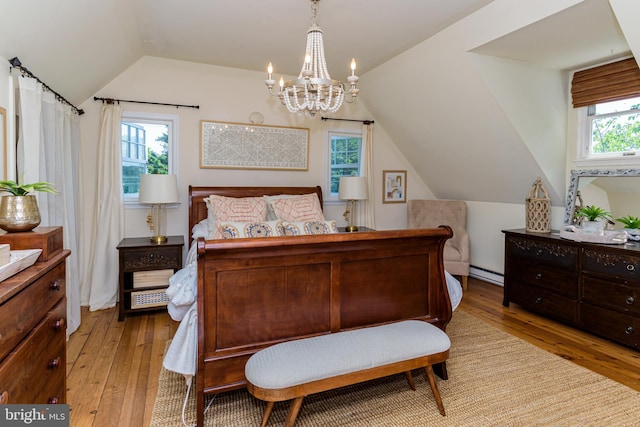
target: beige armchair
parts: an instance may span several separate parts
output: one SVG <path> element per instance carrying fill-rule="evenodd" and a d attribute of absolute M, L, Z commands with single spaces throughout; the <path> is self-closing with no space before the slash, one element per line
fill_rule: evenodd
<path fill-rule="evenodd" d="M 466 230 L 467 214 L 467 206 L 464 201 L 448 200 L 408 200 L 407 207 L 407 222 L 408 228 L 435 228 L 441 225 L 449 225 L 453 231 L 453 237 L 445 242 L 444 253 L 444 268 L 452 275 L 461 276 L 463 289 L 467 290 L 467 283 L 470 266 L 470 246 L 468 234 Z"/>

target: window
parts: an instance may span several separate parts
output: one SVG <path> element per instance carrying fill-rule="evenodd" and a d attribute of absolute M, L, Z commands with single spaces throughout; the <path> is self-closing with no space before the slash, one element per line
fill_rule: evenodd
<path fill-rule="evenodd" d="M 621 60 L 578 71 L 573 74 L 571 85 L 572 105 L 581 109 L 578 141 L 579 145 L 577 162 L 606 160 L 618 163 L 637 162 L 640 158 L 640 69 L 634 57 Z"/>
<path fill-rule="evenodd" d="M 329 138 L 329 181 L 328 185 L 330 190 L 328 199 L 332 199 L 337 200 L 339 188 L 340 177 L 345 176 L 360 176 L 360 168 L 362 141 L 362 136 L 361 132 L 347 132 L 329 131 L 328 140 Z"/>
<path fill-rule="evenodd" d="M 122 185 L 125 202 L 137 202 L 141 175 L 147 173 L 164 174 L 175 173 L 174 163 L 176 165 L 177 116 L 169 115 L 147 114 L 123 112 L 121 123 L 122 175 Z"/>
<path fill-rule="evenodd" d="M 590 136 L 588 157 L 594 158 L 601 157 L 635 156 L 640 150 L 640 97 L 618 101 L 606 102 L 588 106 L 587 111 L 589 132 Z"/>

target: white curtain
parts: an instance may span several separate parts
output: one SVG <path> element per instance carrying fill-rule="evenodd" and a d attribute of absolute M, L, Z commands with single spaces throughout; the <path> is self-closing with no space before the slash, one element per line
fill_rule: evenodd
<path fill-rule="evenodd" d="M 99 142 L 95 169 L 97 176 L 97 187 L 95 193 L 96 200 L 93 217 L 84 219 L 92 222 L 92 231 L 90 247 L 90 251 L 82 251 L 88 254 L 88 259 L 82 264 L 89 266 L 83 275 L 83 305 L 88 305 L 91 311 L 98 310 L 115 306 L 118 294 L 119 272 L 119 261 L 117 247 L 124 234 L 124 209 L 122 189 L 120 184 L 122 171 L 121 152 L 121 125 L 122 107 L 118 104 L 104 104 L 101 111 Z"/>
<path fill-rule="evenodd" d="M 361 224 L 368 228 L 375 229 L 375 197 L 374 184 L 373 161 L 373 124 L 363 124 L 362 133 L 361 176 L 367 177 L 367 182 L 368 198 L 360 203 L 357 213 L 357 219 L 356 224 Z"/>
<path fill-rule="evenodd" d="M 78 115 L 73 112 L 70 107 L 57 100 L 53 94 L 43 89 L 42 85 L 32 78 L 21 76 L 18 78 L 19 96 L 19 121 L 20 125 L 17 155 L 18 178 L 26 183 L 45 181 L 53 183 L 59 194 L 36 193 L 43 226 L 63 225 L 63 247 L 72 251 L 66 262 L 67 330 L 68 336 L 80 326 L 80 286 L 78 266 L 77 208 L 78 180 Z"/>

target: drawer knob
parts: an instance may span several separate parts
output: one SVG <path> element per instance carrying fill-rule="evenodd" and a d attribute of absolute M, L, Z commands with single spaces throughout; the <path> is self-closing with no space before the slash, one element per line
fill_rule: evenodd
<path fill-rule="evenodd" d="M 65 326 L 65 320 L 66 319 L 62 318 L 54 321 L 53 328 L 55 330 L 60 330 L 64 328 Z"/>
<path fill-rule="evenodd" d="M 535 276 L 536 279 L 538 280 L 542 279 L 542 273 L 537 273 Z"/>
<path fill-rule="evenodd" d="M 542 256 L 544 253 L 545 252 L 541 249 L 539 249 L 536 251 L 536 255 L 538 256 Z"/>
<path fill-rule="evenodd" d="M 543 301 L 542 297 L 538 297 L 535 299 L 535 303 L 537 304 L 541 304 Z"/>
<path fill-rule="evenodd" d="M 9 402 L 9 398 L 8 391 L 4 391 L 1 395 L 0 393 L 0 404 L 8 404 Z"/>
<path fill-rule="evenodd" d="M 61 359 L 60 357 L 56 357 L 49 362 L 48 367 L 53 369 L 58 368 L 61 364 Z"/>
<path fill-rule="evenodd" d="M 50 289 L 55 291 L 59 291 L 61 288 L 60 280 L 58 279 L 51 283 L 50 288 Z"/>
<path fill-rule="evenodd" d="M 630 264 L 628 265 L 627 265 L 626 269 L 631 272 L 635 271 L 635 265 Z"/>
<path fill-rule="evenodd" d="M 627 335 L 631 335 L 634 331 L 634 330 L 633 326 L 628 326 L 625 328 L 625 332 Z"/>
<path fill-rule="evenodd" d="M 48 400 L 48 404 L 58 404 L 60 400 L 59 399 L 58 397 L 50 397 Z"/>
<path fill-rule="evenodd" d="M 632 296 L 628 296 L 625 301 L 626 303 L 626 304 L 630 305 L 634 303 L 635 301 L 634 297 Z"/>

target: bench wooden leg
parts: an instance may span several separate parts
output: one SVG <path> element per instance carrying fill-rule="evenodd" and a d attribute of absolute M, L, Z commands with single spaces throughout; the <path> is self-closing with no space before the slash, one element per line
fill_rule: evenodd
<path fill-rule="evenodd" d="M 411 371 L 407 371 L 406 373 L 409 386 L 414 392 L 416 389 L 415 384 L 413 379 Z"/>
<path fill-rule="evenodd" d="M 291 404 L 285 422 L 285 427 L 293 427 L 295 423 L 298 414 L 303 402 L 303 396 L 294 399 Z"/>
<path fill-rule="evenodd" d="M 261 427 L 265 427 L 267 425 L 268 421 L 273 409 L 275 402 L 271 401 L 268 401 L 265 408 L 261 425 Z"/>
<path fill-rule="evenodd" d="M 425 369 L 429 383 L 440 413 L 443 416 L 445 416 L 445 412 L 441 397 L 436 384 L 434 374 L 431 365 L 427 365 Z"/>

